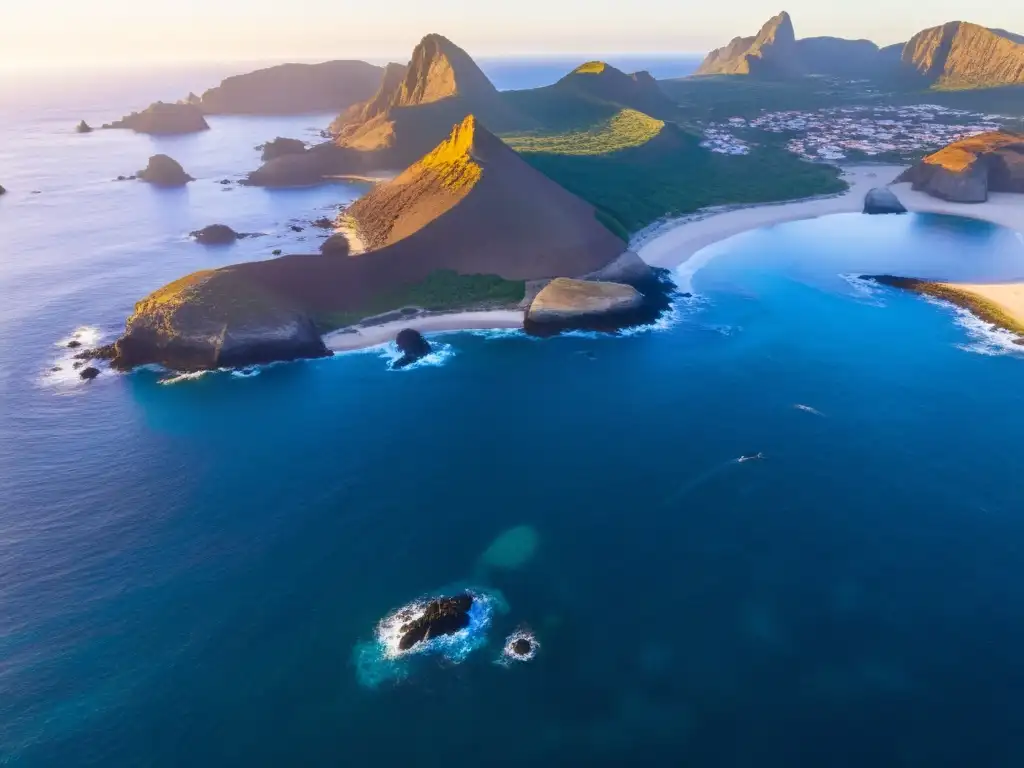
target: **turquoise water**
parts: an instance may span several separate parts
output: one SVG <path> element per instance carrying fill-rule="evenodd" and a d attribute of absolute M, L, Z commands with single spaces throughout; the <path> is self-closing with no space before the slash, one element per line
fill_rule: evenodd
<path fill-rule="evenodd" d="M 702 253 L 678 279 L 696 292 L 658 327 L 621 338 L 580 334 L 540 341 L 512 333 L 446 334 L 432 363 L 390 372 L 381 349 L 263 370 L 255 377 L 213 374 L 166 385 L 155 372 L 103 376 L 88 386 L 48 370 L 65 356 L 58 344 L 79 326 L 110 339 L 136 297 L 187 269 L 267 255 L 268 241 L 211 251 L 181 238 L 189 228 L 221 218 L 263 231 L 285 248 L 299 241 L 286 225 L 359 193 L 348 186 L 298 192 L 218 191 L 212 178 L 247 171 L 260 140 L 317 122 L 224 121 L 203 137 L 175 140 L 174 153 L 199 180 L 182 197 L 104 180 L 160 142 L 128 135 L 68 136 L 64 118 L 32 137 L 44 151 L 6 142 L 0 222 L 7 243 L 0 283 L 0 762 L 16 766 L 424 765 L 1009 766 L 1021 764 L 1024 528 L 1019 442 L 1024 430 L 1024 366 L 1014 346 L 962 312 L 839 276 L 888 271 L 969 280 L 1024 276 L 1024 246 L 1017 234 L 965 219 L 844 215 L 750 232 Z M 399 680 L 372 687 L 357 665 L 379 619 L 416 597 L 468 585 L 501 597 L 481 645 L 457 664 L 441 655 L 406 659 Z M 489 566 L 481 556 L 499 535 L 519 525 L 535 529 L 537 551 L 515 568 Z M 543 645 L 532 663 L 497 666 L 505 636 L 525 625 Z M 40 196 L 27 193 L 18 176 L 37 179 Z"/>

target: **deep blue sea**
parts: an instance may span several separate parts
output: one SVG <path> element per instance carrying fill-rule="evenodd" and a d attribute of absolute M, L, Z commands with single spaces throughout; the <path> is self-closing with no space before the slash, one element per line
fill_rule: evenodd
<path fill-rule="evenodd" d="M 113 339 L 137 298 L 187 271 L 317 246 L 316 230 L 291 231 L 363 193 L 357 185 L 278 191 L 221 186 L 259 164 L 255 145 L 277 135 L 313 137 L 330 115 L 278 119 L 214 118 L 209 133 L 161 140 L 123 132 L 71 133 L 79 118 L 99 123 L 151 102 L 207 87 L 221 77 L 182 71 L 5 85 L 0 92 L 0 293 L 0 764 L 14 766 L 591 766 L 1011 768 L 1024 765 L 1024 470 L 1024 360 L 1015 345 L 963 312 L 849 277 L 881 272 L 980 280 L 1024 278 L 1024 238 L 1014 232 L 952 217 L 841 215 L 750 232 L 697 255 L 677 278 L 695 292 L 656 327 L 618 338 L 583 334 L 538 341 L 511 332 L 445 334 L 429 363 L 391 372 L 381 349 L 265 369 L 250 378 L 220 372 L 167 384 L 151 371 L 78 383 L 63 345 L 72 337 Z M 498 606 L 478 646 L 458 664 L 440 655 L 411 657 L 389 666 L 367 655 L 378 620 L 415 598 L 463 585 L 486 591 Z M 168 152 L 199 180 L 182 192 L 110 179 L 136 171 L 154 152 Z M 502 88 L 544 84 L 572 66 L 508 61 L 484 63 Z M 185 234 L 212 221 L 268 235 L 220 250 L 197 246 Z M 506 635 L 528 627 L 542 646 L 532 662 L 496 665 Z M 519 529 L 520 546 L 502 561 L 487 549 L 510 529 Z"/>

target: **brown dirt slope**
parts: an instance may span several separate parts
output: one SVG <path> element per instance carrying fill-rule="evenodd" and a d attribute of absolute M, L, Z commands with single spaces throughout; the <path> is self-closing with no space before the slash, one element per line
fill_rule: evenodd
<path fill-rule="evenodd" d="M 695 74 L 700 75 L 745 74 L 772 76 L 789 76 L 800 74 L 802 70 L 797 52 L 794 28 L 789 14 L 784 11 L 768 21 L 755 37 L 736 37 L 726 46 L 710 52 Z"/>
<path fill-rule="evenodd" d="M 904 47 L 902 57 L 904 66 L 918 73 L 935 86 L 949 88 L 962 88 L 1024 84 L 1024 42 L 1021 37 L 1001 30 L 995 30 L 965 22 L 955 21 L 919 32 Z"/>
<path fill-rule="evenodd" d="M 204 92 L 198 104 L 206 114 L 259 114 L 272 115 L 341 110 L 372 97 L 383 73 L 383 68 L 361 61 L 331 61 L 315 64 L 288 63 L 226 78 L 218 86 Z"/>

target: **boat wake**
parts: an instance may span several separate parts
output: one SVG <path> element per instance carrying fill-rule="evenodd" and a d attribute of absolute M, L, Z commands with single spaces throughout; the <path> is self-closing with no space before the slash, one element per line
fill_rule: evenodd
<path fill-rule="evenodd" d="M 793 408 L 820 417 L 824 417 L 823 413 L 815 408 L 804 404 L 794 404 Z"/>

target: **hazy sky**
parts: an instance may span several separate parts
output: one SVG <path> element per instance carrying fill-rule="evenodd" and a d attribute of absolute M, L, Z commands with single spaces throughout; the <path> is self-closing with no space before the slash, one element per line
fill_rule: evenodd
<path fill-rule="evenodd" d="M 675 0 L 311 0 L 3 0 L 5 7 L 0 17 L 0 67 L 24 64 L 108 63 L 138 60 L 232 60 L 243 59 L 385 57 L 406 61 L 414 43 L 429 31 L 442 33 L 475 55 L 645 52 L 702 53 L 736 36 L 754 34 L 764 20 L 781 10 L 779 0 L 731 0 L 722 3 Z M 921 28 L 959 19 L 1024 32 L 1024 3 L 1007 0 L 865 0 L 841 3 L 818 0 L 791 0 L 783 6 L 792 14 L 798 37 L 827 34 L 848 37 L 867 37 L 883 44 L 902 41 Z"/>

